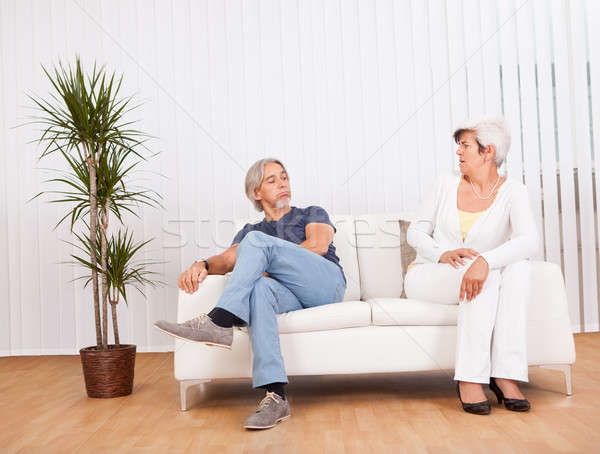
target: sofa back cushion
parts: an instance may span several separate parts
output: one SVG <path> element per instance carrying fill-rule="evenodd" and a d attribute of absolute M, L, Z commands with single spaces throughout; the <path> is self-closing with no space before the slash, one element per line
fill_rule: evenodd
<path fill-rule="evenodd" d="M 361 299 L 366 300 L 373 298 L 400 298 L 403 292 L 401 235 L 400 234 L 400 219 L 411 221 L 412 215 L 409 213 L 386 213 L 384 214 L 372 214 L 357 216 L 355 220 L 355 224 L 357 243 L 357 252 L 360 274 Z"/>
<path fill-rule="evenodd" d="M 354 217 L 346 215 L 330 215 L 330 219 L 336 227 L 336 231 L 333 242 L 347 281 L 347 285 L 345 295 L 343 301 L 352 301 L 359 300 L 361 295 L 360 282 L 359 265 L 357 255 L 355 230 L 354 225 Z"/>

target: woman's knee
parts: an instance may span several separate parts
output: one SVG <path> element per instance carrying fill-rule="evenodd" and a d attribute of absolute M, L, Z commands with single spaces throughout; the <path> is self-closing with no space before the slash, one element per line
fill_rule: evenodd
<path fill-rule="evenodd" d="M 530 260 L 522 260 L 505 266 L 501 272 L 501 276 L 502 280 L 506 279 L 512 281 L 519 280 L 524 281 L 522 280 L 530 281 L 531 265 Z"/>
<path fill-rule="evenodd" d="M 416 265 L 409 271 L 405 277 L 404 286 L 406 294 L 408 298 L 415 299 L 443 304 L 457 304 L 460 287 L 463 271 L 460 269 L 456 269 L 447 264 L 432 264 L 420 264 Z"/>

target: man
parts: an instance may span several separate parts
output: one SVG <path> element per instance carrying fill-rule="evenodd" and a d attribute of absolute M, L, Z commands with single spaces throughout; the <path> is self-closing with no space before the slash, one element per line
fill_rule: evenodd
<path fill-rule="evenodd" d="M 248 171 L 245 183 L 246 194 L 258 211 L 264 211 L 266 217 L 259 223 L 246 225 L 236 235 L 229 249 L 220 254 L 195 263 L 178 278 L 179 288 L 193 294 L 208 274 L 223 274 L 233 271 L 226 287 L 215 308 L 209 312 L 179 324 L 165 321 L 156 321 L 155 326 L 164 332 L 183 339 L 229 348 L 233 340 L 233 326 L 247 326 L 253 349 L 253 386 L 265 389 L 266 395 L 256 410 L 245 422 L 245 427 L 251 429 L 267 429 L 290 417 L 290 409 L 284 390 L 287 378 L 279 344 L 277 314 L 342 301 L 346 287 L 346 279 L 332 243 L 335 229 L 324 209 L 315 205 L 304 209 L 290 206 L 291 193 L 288 175 L 282 162 L 269 158 L 256 161 Z"/>

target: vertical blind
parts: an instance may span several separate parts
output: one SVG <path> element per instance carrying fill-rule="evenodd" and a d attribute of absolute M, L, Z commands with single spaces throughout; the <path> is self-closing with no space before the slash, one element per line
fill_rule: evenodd
<path fill-rule="evenodd" d="M 40 134 L 33 125 L 19 127 L 32 112 L 26 93 L 48 96 L 50 87 L 40 67 L 73 62 L 78 53 L 88 69 L 95 61 L 124 75 L 123 94 L 134 94 L 143 105 L 133 114 L 139 128 L 157 137 L 148 145 L 160 155 L 145 164 L 135 181 L 162 194 L 165 209 L 139 208 L 140 218 L 125 217 L 137 240 L 155 238 L 144 253 L 146 258 L 166 261 L 157 269 L 168 286 L 145 290 L 146 298 L 131 289 L 129 307 L 120 304 L 121 341 L 137 344 L 140 351 L 170 350 L 171 341 L 151 328 L 154 319 L 175 319 L 178 275 L 196 259 L 224 250 L 233 234 L 232 220 L 249 216 L 253 209 L 242 192 L 245 169 L 258 158 L 272 156 L 282 159 L 292 176 L 293 202 L 297 205 L 318 204 L 335 214 L 413 211 L 436 176 L 456 167 L 452 128 L 471 115 L 504 113 L 513 135 L 505 172 L 526 184 L 544 244 L 537 257 L 561 265 L 565 276 L 573 331 L 599 331 L 598 219 L 597 198 L 600 188 L 595 168 L 600 132 L 600 2 L 589 0 L 306 0 L 96 1 L 72 0 L 32 1 L 0 0 L 0 246 L 4 260 L 0 261 L 0 355 L 72 353 L 95 342 L 90 289 L 70 280 L 83 274 L 83 269 L 63 264 L 75 250 L 65 241 L 73 241 L 66 224 L 51 230 L 68 208 L 39 199 L 26 201 L 41 190 L 60 189 L 44 181 L 66 167 L 56 155 L 38 162 L 40 149 L 30 142 Z"/>

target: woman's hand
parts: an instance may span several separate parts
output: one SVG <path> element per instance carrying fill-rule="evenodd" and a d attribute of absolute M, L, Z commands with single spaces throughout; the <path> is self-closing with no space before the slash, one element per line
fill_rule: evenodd
<path fill-rule="evenodd" d="M 478 256 L 479 254 L 475 250 L 467 248 L 462 248 L 454 250 L 446 251 L 440 256 L 439 263 L 447 263 L 456 268 L 465 263 L 463 259 L 464 258 L 470 259 Z"/>
<path fill-rule="evenodd" d="M 178 285 L 180 289 L 185 291 L 188 293 L 194 293 L 198 289 L 198 285 L 204 281 L 208 273 L 203 262 L 194 262 L 190 267 L 179 276 L 178 281 Z"/>
<path fill-rule="evenodd" d="M 487 278 L 489 270 L 489 266 L 487 262 L 483 257 L 479 256 L 470 266 L 463 276 L 460 290 L 459 301 L 461 301 L 466 297 L 467 301 L 470 301 L 476 297 L 480 292 Z"/>

